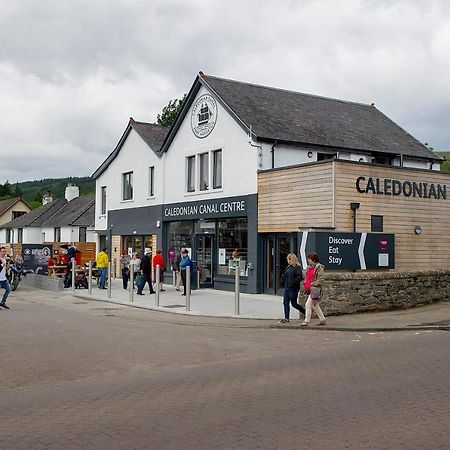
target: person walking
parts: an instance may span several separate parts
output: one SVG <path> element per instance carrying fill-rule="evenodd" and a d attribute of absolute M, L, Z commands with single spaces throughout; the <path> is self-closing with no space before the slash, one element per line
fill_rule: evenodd
<path fill-rule="evenodd" d="M 174 259 L 173 264 L 175 275 L 175 286 L 177 291 L 180 291 L 181 278 L 180 265 L 180 264 L 182 257 L 183 252 L 185 249 L 183 246 L 180 250 L 179 254 Z"/>
<path fill-rule="evenodd" d="M 160 283 L 161 291 L 165 291 L 164 286 L 164 280 L 165 262 L 164 258 L 162 254 L 162 250 L 158 249 L 154 258 L 153 259 L 152 263 L 155 279 L 154 278 L 155 283 L 154 283 L 156 286 L 156 266 L 159 265 L 160 267 L 160 277 L 159 281 Z"/>
<path fill-rule="evenodd" d="M 132 255 L 129 266 L 130 270 L 133 270 L 134 276 L 134 282 L 135 286 L 133 286 L 133 290 L 136 285 L 137 288 L 140 283 L 136 275 L 140 273 L 141 258 L 138 258 L 138 253 L 134 252 Z"/>
<path fill-rule="evenodd" d="M 10 309 L 6 302 L 11 290 L 8 280 L 6 276 L 7 266 L 6 253 L 6 249 L 3 245 L 0 249 L 0 288 L 5 290 L 0 305 L 2 307 L 5 309 Z"/>
<path fill-rule="evenodd" d="M 103 248 L 101 252 L 99 252 L 96 259 L 96 263 L 99 273 L 99 278 L 100 276 L 98 287 L 101 289 L 106 289 L 106 284 L 108 264 L 109 264 L 108 256 L 108 252 L 107 248 Z"/>
<path fill-rule="evenodd" d="M 130 275 L 130 264 L 131 258 L 127 251 L 125 250 L 124 250 L 121 257 L 122 276 L 123 288 L 126 290 L 128 286 L 128 282 Z"/>
<path fill-rule="evenodd" d="M 152 261 L 151 250 L 152 249 L 148 248 L 145 254 L 142 258 L 140 268 L 142 274 L 142 278 L 140 283 L 138 287 L 137 295 L 144 295 L 142 291 L 146 283 L 148 283 L 150 290 L 150 294 L 154 294 L 155 292 L 152 285 L 152 276 L 151 278 L 152 270 Z"/>
<path fill-rule="evenodd" d="M 180 262 L 179 265 L 181 277 L 183 284 L 184 289 L 182 295 L 185 296 L 186 294 L 186 267 L 188 266 L 192 269 L 192 265 L 191 260 L 189 256 L 189 252 L 185 247 L 182 253 L 182 257 Z"/>
<path fill-rule="evenodd" d="M 308 326 L 311 320 L 312 309 L 314 309 L 320 321 L 319 325 L 326 325 L 326 319 L 321 309 L 319 304 L 321 300 L 323 292 L 322 288 L 324 277 L 324 266 L 319 263 L 319 257 L 317 253 L 313 252 L 307 255 L 308 270 L 306 271 L 304 288 L 308 294 L 308 298 L 305 305 L 306 312 L 304 321 L 300 326 Z"/>
<path fill-rule="evenodd" d="M 282 277 L 282 282 L 285 288 L 283 297 L 284 313 L 284 319 L 281 319 L 278 323 L 290 323 L 290 305 L 294 308 L 298 310 L 301 314 L 305 315 L 305 309 L 297 303 L 297 299 L 298 293 L 302 279 L 302 271 L 296 255 L 290 252 L 287 257 L 288 264 Z"/>

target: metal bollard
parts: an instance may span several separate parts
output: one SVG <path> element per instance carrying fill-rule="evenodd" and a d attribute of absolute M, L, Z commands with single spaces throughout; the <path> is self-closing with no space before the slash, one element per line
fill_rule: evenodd
<path fill-rule="evenodd" d="M 172 283 L 173 287 L 176 287 L 176 279 L 177 273 L 174 268 L 174 266 L 172 266 L 172 270 L 173 278 Z"/>
<path fill-rule="evenodd" d="M 190 311 L 191 309 L 190 303 L 191 287 L 191 276 L 190 265 L 186 266 L 186 311 Z"/>
<path fill-rule="evenodd" d="M 112 273 L 114 277 L 115 278 L 116 278 L 117 264 L 117 258 L 114 258 L 113 261 L 113 266 Z"/>
<path fill-rule="evenodd" d="M 159 306 L 160 302 L 160 277 L 161 269 L 160 265 L 156 265 L 155 280 L 156 281 L 155 286 L 155 306 Z"/>
<path fill-rule="evenodd" d="M 111 272 L 112 266 L 110 261 L 108 264 L 108 271 L 107 280 L 108 284 L 107 293 L 107 298 L 111 298 L 111 289 L 112 285 Z"/>
<path fill-rule="evenodd" d="M 236 267 L 235 278 L 235 315 L 239 315 L 240 313 L 240 277 L 239 266 Z"/>
<path fill-rule="evenodd" d="M 76 267 L 76 262 L 75 258 L 71 258 L 71 265 L 72 279 L 71 288 L 73 292 L 75 289 L 75 285 Z"/>
<path fill-rule="evenodd" d="M 129 290 L 130 291 L 129 296 L 129 301 L 132 302 L 134 301 L 134 265 L 132 264 L 131 263 L 129 267 L 130 269 Z"/>
<path fill-rule="evenodd" d="M 200 272 L 197 268 L 196 275 L 197 289 L 200 289 Z"/>
<path fill-rule="evenodd" d="M 92 295 L 92 263 L 93 262 L 89 261 L 88 266 L 89 270 L 88 275 L 88 291 L 89 295 Z"/>

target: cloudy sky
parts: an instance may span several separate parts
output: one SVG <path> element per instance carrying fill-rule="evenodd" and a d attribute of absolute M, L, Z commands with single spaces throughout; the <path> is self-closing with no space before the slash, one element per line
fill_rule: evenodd
<path fill-rule="evenodd" d="M 15 0 L 0 4 L 0 183 L 56 177 L 91 175 L 116 145 L 131 116 L 136 120 L 154 122 L 158 113 L 170 99 L 179 98 L 188 91 L 198 71 L 217 76 L 357 102 L 372 103 L 423 143 L 427 143 L 436 150 L 450 150 L 450 2 L 446 0 L 267 0 Z"/>

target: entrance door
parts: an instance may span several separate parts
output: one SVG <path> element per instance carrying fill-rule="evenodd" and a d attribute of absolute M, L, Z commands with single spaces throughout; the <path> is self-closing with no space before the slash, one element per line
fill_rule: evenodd
<path fill-rule="evenodd" d="M 282 295 L 284 291 L 284 287 L 281 282 L 281 278 L 287 266 L 287 255 L 291 252 L 292 240 L 290 235 L 270 235 L 266 240 L 266 273 L 265 292 L 277 295 Z"/>
<path fill-rule="evenodd" d="M 213 262 L 214 236 L 207 234 L 200 235 L 196 235 L 196 258 L 197 270 L 199 271 L 199 275 L 200 287 L 213 287 L 214 266 Z"/>

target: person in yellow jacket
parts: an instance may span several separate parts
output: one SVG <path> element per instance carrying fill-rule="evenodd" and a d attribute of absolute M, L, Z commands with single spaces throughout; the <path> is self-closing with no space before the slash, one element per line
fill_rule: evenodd
<path fill-rule="evenodd" d="M 107 252 L 108 252 L 107 248 L 103 248 L 98 254 L 96 259 L 96 263 L 99 273 L 100 278 L 99 280 L 98 287 L 101 289 L 106 289 L 106 285 L 107 271 L 109 261 Z"/>

